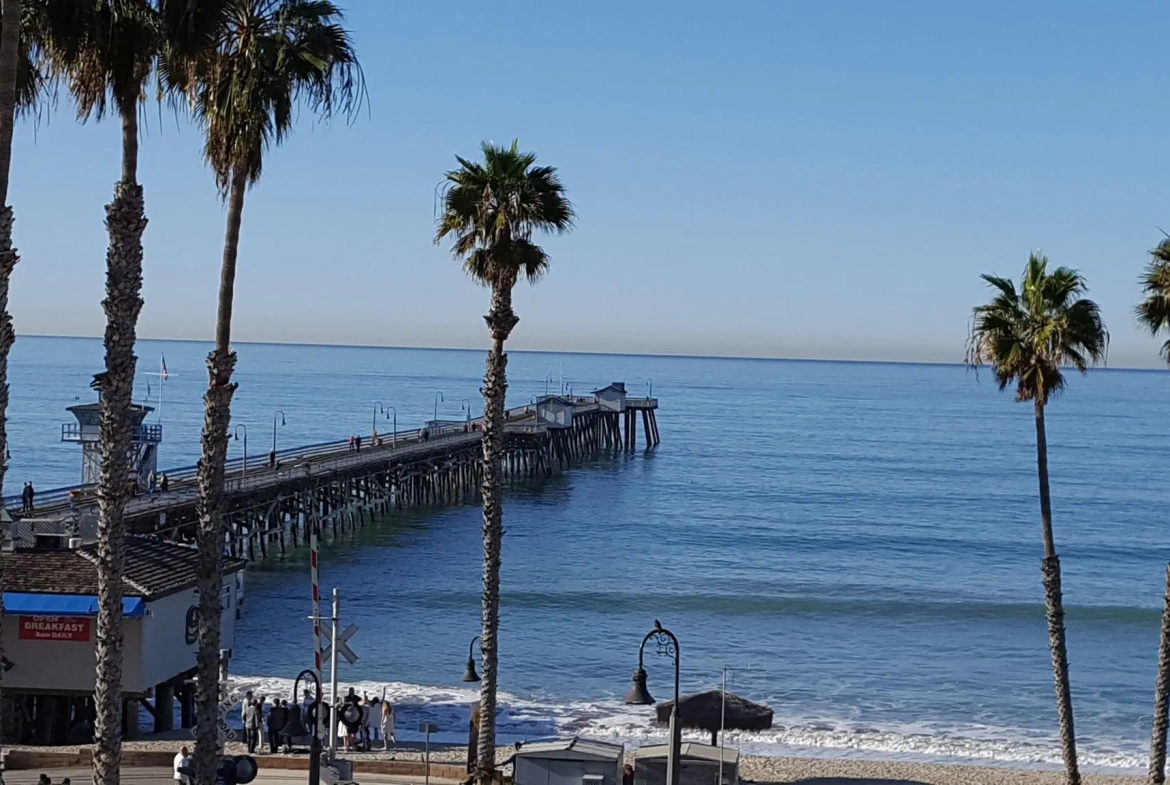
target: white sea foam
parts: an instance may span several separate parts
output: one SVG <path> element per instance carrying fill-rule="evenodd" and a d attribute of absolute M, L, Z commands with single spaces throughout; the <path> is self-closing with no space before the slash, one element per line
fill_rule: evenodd
<path fill-rule="evenodd" d="M 979 726 L 945 727 L 923 724 L 880 727 L 828 716 L 775 716 L 773 729 L 762 732 L 729 732 L 726 743 L 748 754 L 899 760 L 924 762 L 955 761 L 1029 768 L 1047 768 L 1061 765 L 1059 738 L 1032 731 Z M 498 739 L 504 743 L 556 736 L 584 735 L 621 741 L 634 746 L 664 741 L 666 729 L 650 724 L 651 712 L 644 707 L 630 707 L 616 701 L 545 703 L 503 693 L 499 695 Z M 441 743 L 466 744 L 469 705 L 478 698 L 478 689 L 431 687 L 395 682 L 342 682 L 342 695 L 352 686 L 358 694 L 384 695 L 396 705 L 398 737 L 401 741 L 421 741 L 417 723 L 424 721 L 437 724 L 441 731 L 431 739 Z M 1128 772 L 1145 768 L 1144 751 L 1132 741 L 1082 738 L 1079 748 L 1081 764 L 1089 770 Z M 233 687 L 271 696 L 292 695 L 292 680 L 238 675 L 231 680 Z M 687 738 L 710 740 L 706 734 L 686 732 Z"/>

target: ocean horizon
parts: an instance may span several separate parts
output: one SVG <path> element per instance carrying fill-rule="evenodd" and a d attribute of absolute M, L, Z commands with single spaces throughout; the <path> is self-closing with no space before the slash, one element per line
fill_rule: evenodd
<path fill-rule="evenodd" d="M 620 380 L 637 396 L 654 389 L 662 443 L 655 451 L 602 458 L 549 481 L 516 487 L 506 496 L 501 611 L 502 742 L 576 733 L 635 742 L 662 737 L 647 708 L 622 706 L 643 634 L 659 619 L 680 637 L 683 692 L 718 688 L 726 665 L 730 690 L 774 708 L 773 730 L 728 737 L 745 752 L 963 761 L 1029 767 L 1056 766 L 1060 755 L 1039 568 L 1041 553 L 1031 409 L 959 364 L 749 359 L 518 351 L 509 354 L 509 405 L 522 405 L 562 382 L 580 393 Z M 1062 557 L 1074 704 L 1082 760 L 1088 768 L 1130 771 L 1146 766 L 1164 572 L 1170 540 L 1157 512 L 1167 496 L 1158 460 L 1170 426 L 1165 374 L 1113 368 L 1079 377 L 1048 408 L 1055 537 Z M 459 682 L 470 640 L 478 632 L 482 545 L 476 505 L 391 514 L 322 549 L 321 587 L 341 589 L 343 619 L 361 627 L 351 644 L 361 659 L 341 669 L 341 683 L 388 694 L 399 705 L 404 740 L 420 720 L 440 724 L 440 740 L 464 741 L 471 691 Z M 483 351 L 240 343 L 232 424 L 247 427 L 250 454 L 260 459 L 272 445 L 292 447 L 391 427 L 378 411 L 392 405 L 401 431 L 432 418 L 479 416 Z M 30 479 L 42 490 L 78 482 L 80 450 L 59 440 L 67 406 L 96 399 L 87 384 L 101 366 L 101 339 L 20 337 L 10 359 L 10 488 Z M 232 668 L 235 679 L 275 691 L 312 660 L 307 553 L 295 552 L 250 568 Z M 207 342 L 141 340 L 135 401 L 153 406 L 164 427 L 159 467 L 191 465 L 198 455 Z M 671 663 L 648 655 L 649 691 L 667 700 Z M 170 380 L 151 376 L 164 352 Z M 231 442 L 229 457 L 241 457 L 241 440 Z"/>

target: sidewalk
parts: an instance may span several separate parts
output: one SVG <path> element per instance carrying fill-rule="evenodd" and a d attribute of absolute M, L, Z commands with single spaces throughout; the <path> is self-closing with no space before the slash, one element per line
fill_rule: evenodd
<path fill-rule="evenodd" d="M 120 781 L 134 785 L 175 785 L 172 769 L 156 767 L 123 767 Z M 267 769 L 262 768 L 252 785 L 305 785 L 309 779 L 306 771 Z M 62 778 L 71 778 L 71 785 L 90 785 L 92 781 L 92 770 L 87 768 L 44 769 L 54 785 L 60 785 Z M 365 774 L 356 772 L 354 780 L 361 784 L 423 785 L 424 778 L 417 777 Z M 5 785 L 36 785 L 40 771 L 28 770 L 5 772 L 4 777 Z M 431 785 L 458 785 L 457 781 L 430 777 Z"/>

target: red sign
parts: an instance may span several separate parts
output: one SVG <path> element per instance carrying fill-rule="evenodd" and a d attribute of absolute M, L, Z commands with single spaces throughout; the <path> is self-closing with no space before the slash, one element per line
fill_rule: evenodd
<path fill-rule="evenodd" d="M 86 617 L 36 616 L 19 616 L 19 639 L 26 640 L 64 641 L 85 642 L 90 641 L 91 625 L 91 619 Z"/>

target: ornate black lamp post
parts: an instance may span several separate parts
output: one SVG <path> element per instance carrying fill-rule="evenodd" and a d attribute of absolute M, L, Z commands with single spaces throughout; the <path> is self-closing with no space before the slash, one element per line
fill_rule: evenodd
<path fill-rule="evenodd" d="M 302 726 L 296 730 L 309 733 L 310 737 L 310 747 L 308 785 L 320 785 L 321 777 L 321 742 L 318 733 L 319 722 L 314 724 L 314 728 L 310 731 L 305 730 L 300 720 L 300 682 L 303 676 L 313 681 L 315 685 L 315 707 L 318 714 L 324 711 L 321 685 L 315 672 L 309 668 L 300 672 L 294 681 L 293 700 L 290 704 L 290 718 L 284 730 L 289 733 L 288 725 L 294 722 Z M 326 717 L 326 725 L 330 721 Z"/>
<path fill-rule="evenodd" d="M 474 655 L 474 647 L 476 642 L 480 640 L 480 636 L 476 635 L 472 640 L 469 646 L 469 652 L 465 672 L 460 680 L 466 683 L 480 682 L 480 677 L 476 670 Z"/>
<path fill-rule="evenodd" d="M 679 785 L 681 770 L 680 754 L 681 744 L 681 729 L 678 716 L 680 675 L 679 658 L 680 647 L 675 635 L 663 627 L 659 621 L 655 620 L 653 629 L 644 638 L 639 649 L 638 667 L 633 674 L 631 688 L 624 698 L 624 703 L 631 705 L 652 705 L 656 702 L 647 690 L 647 675 L 643 665 L 644 653 L 647 643 L 653 639 L 656 645 L 656 654 L 673 659 L 674 664 L 674 698 L 669 725 L 670 743 L 667 761 L 667 785 Z"/>

